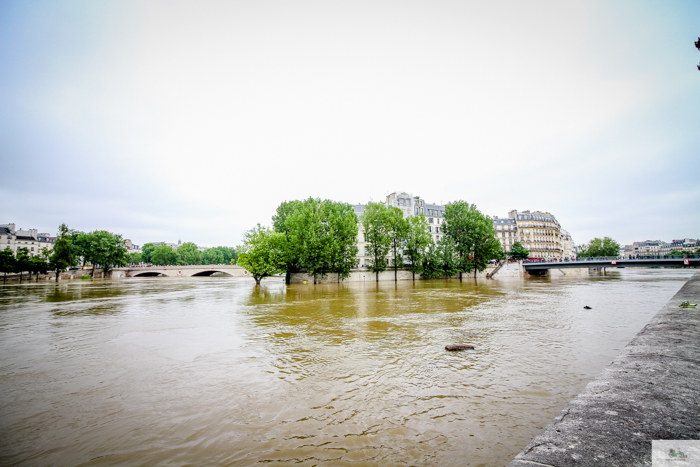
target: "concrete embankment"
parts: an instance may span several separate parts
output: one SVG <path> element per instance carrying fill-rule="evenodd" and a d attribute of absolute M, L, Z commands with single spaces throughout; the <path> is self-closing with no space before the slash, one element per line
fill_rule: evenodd
<path fill-rule="evenodd" d="M 700 309 L 683 309 L 678 306 L 685 300 L 695 303 L 700 302 L 700 273 L 694 275 L 625 348 L 623 352 L 607 367 L 510 463 L 510 467 L 554 466 L 636 466 L 651 465 L 652 440 L 700 440 Z"/>

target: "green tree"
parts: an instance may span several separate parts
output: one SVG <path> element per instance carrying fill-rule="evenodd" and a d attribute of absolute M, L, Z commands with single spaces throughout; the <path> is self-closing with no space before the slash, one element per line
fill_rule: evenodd
<path fill-rule="evenodd" d="M 128 254 L 127 264 L 139 264 L 143 262 L 142 255 L 142 253 L 133 252 Z"/>
<path fill-rule="evenodd" d="M 696 49 L 697 48 L 700 52 L 700 38 L 697 39 L 699 40 L 695 42 Z M 697 65 L 698 70 L 700 70 L 700 64 Z"/>
<path fill-rule="evenodd" d="M 154 248 L 151 253 L 151 263 L 157 265 L 165 266 L 172 265 L 177 265 L 179 260 L 178 253 L 169 246 L 165 245 L 159 245 Z"/>
<path fill-rule="evenodd" d="M 329 271 L 337 274 L 338 282 L 350 276 L 351 270 L 357 266 L 357 258 L 358 248 L 357 244 L 358 226 L 358 218 L 350 204 L 326 200 L 323 204 L 323 211 L 322 220 L 326 223 L 327 255 L 327 267 Z"/>
<path fill-rule="evenodd" d="M 41 272 L 41 274 L 47 274 L 49 266 L 45 259 L 42 256 L 38 255 L 30 258 L 30 279 L 32 271 L 36 275 L 36 279 L 38 282 L 38 276 Z"/>
<path fill-rule="evenodd" d="M 283 273 L 286 262 L 285 253 L 285 238 L 283 234 L 258 225 L 256 227 L 244 233 L 243 245 L 237 248 L 239 254 L 238 263 L 248 271 L 256 281 L 256 285 L 260 285 L 261 280 L 265 277 Z"/>
<path fill-rule="evenodd" d="M 197 245 L 191 242 L 186 242 L 178 247 L 177 252 L 179 258 L 178 262 L 182 265 L 195 265 L 202 264 L 200 251 L 198 249 Z"/>
<path fill-rule="evenodd" d="M 293 257 L 296 263 L 300 265 L 302 269 L 313 275 L 315 284 L 318 276 L 326 274 L 329 269 L 329 257 L 327 231 L 327 226 L 324 222 L 323 204 L 319 198 L 308 198 L 296 207 L 293 212 L 289 214 L 285 221 L 285 225 L 289 230 L 289 243 L 285 244 L 286 250 L 285 258 Z"/>
<path fill-rule="evenodd" d="M 219 247 L 210 248 L 201 253 L 201 264 L 235 264 L 238 258 L 238 254 L 235 249 L 230 247 L 218 246 Z"/>
<path fill-rule="evenodd" d="M 147 243 L 143 245 L 142 250 L 142 261 L 145 263 L 152 263 L 152 253 L 156 246 L 152 243 Z"/>
<path fill-rule="evenodd" d="M 451 277 L 460 272 L 459 262 L 454 242 L 449 236 L 443 236 L 436 246 L 433 242 L 429 245 L 427 253 L 423 261 L 423 271 L 422 276 L 426 279 L 431 279 L 443 277 Z"/>
<path fill-rule="evenodd" d="M 422 213 L 421 215 L 408 218 L 408 229 L 404 249 L 404 256 L 409 260 L 408 268 L 412 273 L 415 281 L 415 274 L 423 271 L 423 261 L 427 253 L 427 249 L 433 242 L 432 236 L 428 231 L 428 225 L 425 217 Z"/>
<path fill-rule="evenodd" d="M 100 268 L 103 270 L 102 277 L 113 267 L 125 266 L 127 263 L 127 250 L 121 235 L 99 230 L 77 236 L 80 243 L 84 261 L 93 265 L 92 274 L 94 278 L 95 269 Z"/>
<path fill-rule="evenodd" d="M 12 251 L 8 247 L 0 252 L 0 272 L 4 273 L 3 279 L 3 283 L 7 282 L 6 281 L 6 276 L 8 272 L 15 272 L 15 267 L 16 259 Z"/>
<path fill-rule="evenodd" d="M 387 257 L 390 247 L 390 239 L 389 234 L 390 224 L 387 207 L 383 203 L 371 202 L 366 205 L 361 217 L 366 242 L 366 250 L 365 255 L 371 257 L 371 262 L 369 269 L 376 274 L 376 282 L 378 282 L 378 274 L 386 270 L 387 266 Z"/>
<path fill-rule="evenodd" d="M 443 228 L 445 235 L 451 238 L 454 243 L 458 267 L 461 279 L 462 273 L 474 271 L 475 277 L 477 272 L 485 269 L 491 259 L 497 259 L 503 255 L 500 243 L 495 237 L 495 231 L 492 220 L 480 212 L 474 204 L 470 204 L 463 201 L 457 201 L 446 206 Z"/>
<path fill-rule="evenodd" d="M 88 254 L 89 246 L 89 234 L 75 230 L 70 230 L 69 235 L 75 262 L 74 264 L 79 264 L 85 266 L 87 262 L 86 258 Z"/>
<path fill-rule="evenodd" d="M 314 198 L 309 198 L 302 201 L 283 202 L 278 208 L 277 213 L 273 218 L 273 224 L 276 232 L 284 236 L 286 282 L 290 281 L 291 273 L 305 271 L 313 275 L 315 284 L 319 275 L 323 276 L 330 272 L 338 273 L 338 281 L 349 276 L 351 269 L 356 266 L 357 248 L 356 242 L 357 232 L 357 217 L 349 204 Z"/>
<path fill-rule="evenodd" d="M 61 272 L 76 264 L 72 242 L 72 235 L 68 228 L 65 224 L 60 224 L 58 231 L 58 236 L 56 241 L 53 246 L 49 263 L 49 268 L 56 272 L 56 281 L 57 283 Z"/>
<path fill-rule="evenodd" d="M 202 264 L 224 264 L 225 262 L 224 256 L 223 252 L 216 248 L 210 248 L 202 252 L 201 258 L 202 256 Z"/>
<path fill-rule="evenodd" d="M 395 277 L 395 281 L 397 281 L 397 271 L 399 267 L 403 267 L 403 248 L 408 234 L 409 228 L 408 220 L 403 218 L 403 212 L 397 207 L 387 207 L 387 214 L 388 228 L 387 232 L 389 239 L 389 249 L 393 254 L 392 262 L 394 267 Z"/>
<path fill-rule="evenodd" d="M 524 248 L 521 243 L 516 241 L 511 249 L 510 257 L 517 260 L 523 260 L 529 258 L 529 251 Z"/>
<path fill-rule="evenodd" d="M 619 255 L 620 245 L 610 237 L 598 238 L 596 237 L 588 243 L 579 248 L 578 257 L 599 257 L 612 256 L 616 257 Z"/>
<path fill-rule="evenodd" d="M 285 201 L 278 206 L 276 213 L 272 218 L 274 231 L 285 235 L 285 246 L 287 262 L 285 265 L 285 280 L 286 284 L 291 284 L 291 274 L 301 272 L 300 256 L 297 253 L 298 247 L 293 244 L 291 232 L 290 228 L 287 224 L 287 218 L 304 202 L 297 200 L 292 201 Z"/>
<path fill-rule="evenodd" d="M 29 249 L 25 247 L 20 247 L 22 248 L 17 248 L 16 253 L 15 272 L 20 272 L 20 283 L 22 280 L 22 276 L 25 271 L 30 272 L 30 280 L 31 278 L 31 271 L 32 269 L 31 258 L 29 254 Z"/>

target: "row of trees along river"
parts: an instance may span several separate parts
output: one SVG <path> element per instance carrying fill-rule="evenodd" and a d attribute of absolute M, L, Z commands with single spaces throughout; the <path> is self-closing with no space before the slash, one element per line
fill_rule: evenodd
<path fill-rule="evenodd" d="M 74 266 L 93 266 L 91 276 L 96 269 L 102 269 L 104 274 L 114 267 L 145 263 L 163 265 L 222 264 L 235 264 L 238 255 L 234 248 L 226 247 L 216 247 L 200 252 L 196 244 L 188 242 L 175 249 L 163 244 L 156 246 L 151 243 L 144 245 L 141 253 L 128 253 L 125 243 L 121 235 L 102 230 L 93 231 L 88 233 L 70 229 L 63 223 L 59 228 L 57 239 L 52 249 L 46 249 L 36 256 L 31 256 L 28 248 L 18 248 L 16 254 L 9 249 L 0 251 L 0 272 L 4 273 L 2 281 L 6 280 L 7 273 L 19 273 L 21 282 L 23 273 L 35 273 L 38 281 L 38 276 L 55 270 L 57 282 L 60 273 Z"/>
<path fill-rule="evenodd" d="M 496 238 L 492 220 L 480 212 L 474 204 L 459 201 L 446 205 L 443 234 L 438 243 L 434 242 L 424 215 L 405 218 L 399 208 L 373 202 L 368 203 L 359 219 L 350 204 L 314 198 L 304 200 L 286 201 L 280 205 L 272 219 L 272 229 L 259 225 L 244 233 L 243 243 L 238 249 L 239 257 L 238 264 L 246 268 L 259 285 L 262 278 L 285 273 L 288 284 L 292 273 L 305 272 L 313 275 L 314 280 L 329 273 L 337 273 L 339 281 L 350 276 L 350 271 L 358 266 L 358 225 L 362 226 L 365 243 L 365 255 L 370 258 L 369 270 L 374 272 L 377 282 L 379 273 L 392 267 L 396 280 L 398 269 L 405 267 L 414 274 L 419 273 L 425 278 L 449 277 L 484 270 L 490 260 L 504 258 L 502 247 Z"/>

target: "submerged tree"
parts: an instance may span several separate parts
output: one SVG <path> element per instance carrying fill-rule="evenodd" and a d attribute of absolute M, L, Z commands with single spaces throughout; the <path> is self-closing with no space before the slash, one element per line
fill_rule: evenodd
<path fill-rule="evenodd" d="M 387 232 L 389 239 L 389 248 L 393 256 L 393 264 L 395 275 L 395 281 L 397 281 L 397 269 L 404 266 L 403 259 L 403 248 L 408 234 L 409 226 L 408 220 L 404 218 L 402 210 L 397 207 L 387 207 L 386 215 L 388 224 Z"/>
<path fill-rule="evenodd" d="M 238 263 L 248 271 L 256 281 L 256 285 L 260 285 L 261 280 L 266 277 L 283 273 L 286 262 L 285 253 L 285 239 L 283 234 L 271 230 L 258 224 L 257 227 L 245 232 L 244 235 L 243 245 L 237 248 L 239 254 Z"/>
<path fill-rule="evenodd" d="M 478 271 L 483 271 L 487 266 L 490 260 L 502 257 L 503 253 L 500 243 L 495 237 L 495 231 L 492 220 L 480 212 L 474 204 L 470 204 L 463 201 L 457 201 L 446 206 L 445 219 L 443 230 L 447 236 L 451 238 L 454 243 L 461 280 L 463 272 L 474 272 L 475 277 Z"/>
<path fill-rule="evenodd" d="M 57 239 L 53 246 L 51 256 L 49 260 L 49 268 L 56 272 L 56 283 L 59 279 L 60 273 L 66 270 L 75 264 L 75 258 L 71 238 L 71 234 L 68 228 L 64 223 L 59 226 Z"/>
<path fill-rule="evenodd" d="M 329 273 L 337 273 L 339 281 L 349 276 L 351 269 L 356 266 L 357 248 L 356 242 L 357 232 L 357 217 L 350 204 L 314 198 L 309 198 L 302 201 L 286 201 L 279 206 L 273 220 L 274 231 L 282 235 L 285 261 L 286 282 L 290 283 L 292 273 L 305 271 L 313 275 L 315 283 L 318 277 Z"/>
<path fill-rule="evenodd" d="M 443 277 L 451 277 L 460 272 L 459 261 L 454 242 L 450 237 L 443 236 L 436 246 L 433 242 L 429 245 L 427 253 L 423 261 L 423 269 L 422 276 L 426 279 L 431 279 Z"/>
<path fill-rule="evenodd" d="M 0 272 L 4 273 L 3 278 L 3 283 L 7 282 L 6 281 L 6 276 L 9 271 L 11 273 L 15 271 L 15 267 L 16 259 L 11 249 L 7 248 L 0 252 Z"/>
<path fill-rule="evenodd" d="M 433 242 L 432 236 L 428 230 L 428 225 L 425 217 L 422 213 L 421 215 L 415 216 L 408 218 L 408 229 L 404 247 L 404 254 L 408 261 L 407 268 L 412 272 L 414 281 L 416 273 L 421 273 L 423 269 L 423 261 L 427 253 L 427 249 Z"/>
<path fill-rule="evenodd" d="M 377 283 L 379 273 L 385 271 L 387 267 L 387 257 L 390 247 L 390 239 L 389 234 L 390 224 L 387 207 L 383 203 L 369 202 L 365 207 L 361 217 L 364 231 L 365 239 L 367 243 L 365 255 L 371 257 L 370 271 L 375 272 Z"/>

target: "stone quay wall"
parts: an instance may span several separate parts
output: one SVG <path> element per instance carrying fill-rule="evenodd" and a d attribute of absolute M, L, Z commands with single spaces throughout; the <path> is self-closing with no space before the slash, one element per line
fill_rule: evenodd
<path fill-rule="evenodd" d="M 510 463 L 509 467 L 558 466 L 651 466 L 652 440 L 700 440 L 700 309 L 678 308 L 683 301 L 700 303 L 700 273 L 696 273 L 632 340 L 618 357 L 608 366 Z"/>

